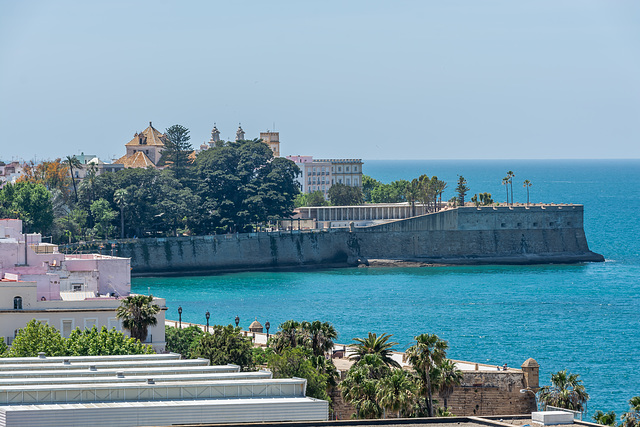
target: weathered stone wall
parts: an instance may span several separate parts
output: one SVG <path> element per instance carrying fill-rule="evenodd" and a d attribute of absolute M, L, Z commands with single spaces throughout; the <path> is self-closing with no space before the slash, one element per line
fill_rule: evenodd
<path fill-rule="evenodd" d="M 602 261 L 602 257 L 589 251 L 583 228 L 583 207 L 579 205 L 560 206 L 459 208 L 369 227 L 308 232 L 259 233 L 135 240 L 118 242 L 117 252 L 119 256 L 130 257 L 134 275 L 158 274 L 173 274 L 260 269 L 293 268 L 357 265 L 371 259 L 387 259 L 456 264 L 507 263 L 534 263 Z"/>
<path fill-rule="evenodd" d="M 535 399 L 532 393 L 520 393 L 520 390 L 525 388 L 524 375 L 522 371 L 506 372 L 499 371 L 493 372 L 480 371 L 476 372 L 464 372 L 461 386 L 455 388 L 447 403 L 450 411 L 454 414 L 459 416 L 524 414 L 536 411 Z"/>

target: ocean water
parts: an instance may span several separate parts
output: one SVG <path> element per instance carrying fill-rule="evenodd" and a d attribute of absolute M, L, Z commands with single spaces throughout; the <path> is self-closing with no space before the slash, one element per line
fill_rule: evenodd
<path fill-rule="evenodd" d="M 506 193 L 501 181 L 507 170 L 513 170 L 515 201 L 526 202 L 526 190 L 521 186 L 525 178 L 533 182 L 529 195 L 532 202 L 580 203 L 585 205 L 585 230 L 591 250 L 605 255 L 606 263 L 566 265 L 335 269 L 306 272 L 242 273 L 202 277 L 164 278 L 138 278 L 133 280 L 133 291 L 152 293 L 167 299 L 168 319 L 177 319 L 177 306 L 183 306 L 183 321 L 205 323 L 204 312 L 211 311 L 211 323 L 230 324 L 238 314 L 245 329 L 256 316 L 260 322 L 270 321 L 273 333 L 278 324 L 288 319 L 330 321 L 340 333 L 337 342 L 347 343 L 370 332 L 393 334 L 398 350 L 406 350 L 417 333 L 435 333 L 450 343 L 450 358 L 500 365 L 518 366 L 531 356 L 541 364 L 540 384 L 547 385 L 551 373 L 564 369 L 580 374 L 591 397 L 588 406 L 589 412 L 615 410 L 619 415 L 628 409 L 627 401 L 640 391 L 640 160 L 584 160 L 530 161 L 511 161 L 365 161 L 365 173 L 383 182 L 399 179 L 411 179 L 422 174 L 436 175 L 450 184 L 443 198 L 453 197 L 458 173 L 466 177 L 472 193 L 489 191 L 497 202 L 505 202 Z"/>

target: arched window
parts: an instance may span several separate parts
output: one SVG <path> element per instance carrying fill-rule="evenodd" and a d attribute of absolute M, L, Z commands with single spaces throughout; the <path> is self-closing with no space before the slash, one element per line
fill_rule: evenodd
<path fill-rule="evenodd" d="M 15 297 L 14 298 L 14 309 L 18 310 L 22 309 L 22 297 L 18 296 L 17 296 Z"/>

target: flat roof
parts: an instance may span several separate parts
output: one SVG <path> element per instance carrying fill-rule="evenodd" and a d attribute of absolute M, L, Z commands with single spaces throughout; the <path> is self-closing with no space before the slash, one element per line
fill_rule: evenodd
<path fill-rule="evenodd" d="M 0 368 L 0 382 L 2 378 L 18 378 L 22 377 L 37 378 L 55 377 L 76 376 L 97 376 L 116 375 L 117 372 L 123 372 L 124 375 L 134 375 L 138 374 L 151 375 L 175 373 L 185 375 L 203 373 L 211 373 L 216 372 L 223 373 L 240 371 L 240 366 L 230 364 L 228 365 L 200 366 L 184 366 L 178 365 L 172 366 L 119 368 L 115 367 L 105 368 L 101 368 L 94 370 L 86 369 L 70 369 L 64 370 L 54 369 L 56 366 L 51 366 L 52 370 L 39 370 L 35 371 L 26 369 L 22 370 L 5 371 Z"/>
<path fill-rule="evenodd" d="M 73 362 L 84 362 L 105 361 L 105 356 L 59 356 L 49 357 L 46 356 L 42 357 L 12 357 L 0 358 L 0 365 L 29 364 L 61 363 L 66 360 Z M 129 360 L 133 361 L 146 360 L 179 360 L 182 356 L 177 353 L 164 353 L 162 354 L 125 355 L 117 355 L 109 356 L 107 360 L 116 361 L 120 361 Z"/>

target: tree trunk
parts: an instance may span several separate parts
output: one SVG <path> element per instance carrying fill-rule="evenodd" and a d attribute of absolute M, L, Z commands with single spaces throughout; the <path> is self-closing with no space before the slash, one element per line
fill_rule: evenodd
<path fill-rule="evenodd" d="M 124 239 L 124 220 L 123 211 L 124 211 L 123 207 L 120 208 L 121 212 L 121 239 Z"/>

